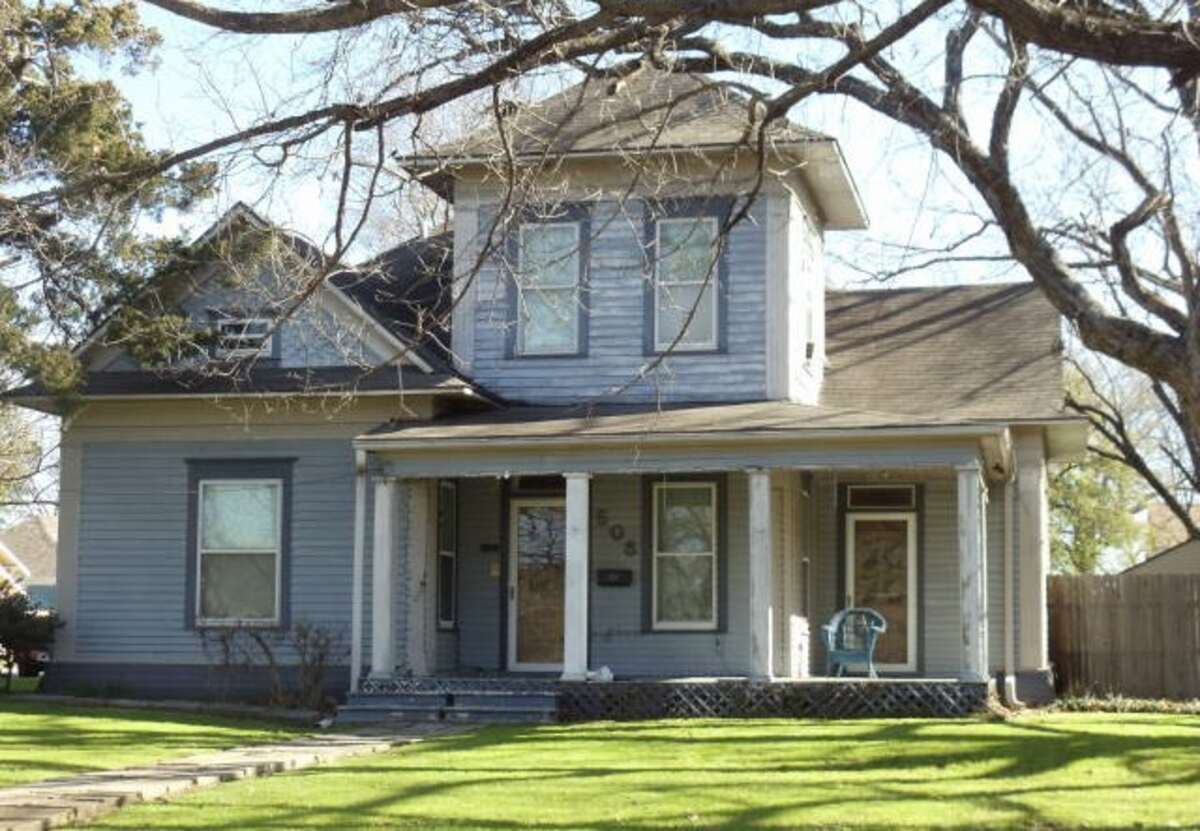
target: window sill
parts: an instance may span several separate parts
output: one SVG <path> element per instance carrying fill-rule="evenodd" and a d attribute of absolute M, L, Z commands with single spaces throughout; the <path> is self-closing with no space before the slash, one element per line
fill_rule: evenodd
<path fill-rule="evenodd" d="M 710 356 L 727 354 L 727 350 L 720 347 L 682 348 L 677 346 L 675 348 L 655 346 L 653 351 L 648 354 L 656 356 Z"/>
<path fill-rule="evenodd" d="M 545 359 L 553 360 L 572 359 L 584 359 L 588 357 L 588 353 L 584 352 L 577 352 L 529 353 L 515 353 L 508 356 L 509 360 L 521 361 Z"/>
<path fill-rule="evenodd" d="M 714 624 L 654 624 L 649 631 L 653 633 L 676 634 L 694 634 L 717 633 L 721 631 L 718 625 Z"/>
<path fill-rule="evenodd" d="M 232 619 L 228 620 L 198 619 L 194 622 L 194 629 L 230 629 L 234 628 L 267 630 L 281 628 L 281 623 L 278 619 L 266 620 L 246 620 Z"/>

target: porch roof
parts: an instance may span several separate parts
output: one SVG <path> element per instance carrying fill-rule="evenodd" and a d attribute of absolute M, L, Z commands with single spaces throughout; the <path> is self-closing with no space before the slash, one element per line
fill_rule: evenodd
<path fill-rule="evenodd" d="M 438 443 L 502 445 L 533 443 L 585 442 L 630 438 L 646 440 L 693 437 L 697 439 L 741 438 L 754 436 L 783 438 L 797 434 L 827 435 L 852 433 L 862 435 L 905 432 L 979 436 L 1003 431 L 1002 423 L 905 415 L 778 401 L 760 401 L 747 403 L 667 404 L 604 404 L 557 406 L 522 406 L 475 414 L 454 416 L 426 421 L 391 421 L 355 440 L 362 449 L 379 449 Z"/>

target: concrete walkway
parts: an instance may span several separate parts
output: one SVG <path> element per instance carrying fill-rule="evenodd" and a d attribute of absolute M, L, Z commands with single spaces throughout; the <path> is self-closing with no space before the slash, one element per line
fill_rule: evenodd
<path fill-rule="evenodd" d="M 135 802 L 174 798 L 193 790 L 233 780 L 258 777 L 387 750 L 395 746 L 468 729 L 453 725 L 400 723 L 381 728 L 344 733 L 326 733 L 278 743 L 244 747 L 200 754 L 149 766 L 102 771 L 72 777 L 47 780 L 0 790 L 0 831 L 36 831 L 90 821 Z"/>

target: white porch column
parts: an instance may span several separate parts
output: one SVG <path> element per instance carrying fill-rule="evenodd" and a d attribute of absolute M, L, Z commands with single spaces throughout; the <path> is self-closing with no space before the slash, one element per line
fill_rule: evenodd
<path fill-rule="evenodd" d="M 393 597 L 394 574 L 395 523 L 397 508 L 397 481 L 391 478 L 378 480 L 375 485 L 374 509 L 372 613 L 372 648 L 371 677 L 391 677 L 395 667 L 395 626 Z"/>
<path fill-rule="evenodd" d="M 759 469 L 754 469 L 747 472 L 749 491 L 749 602 L 751 646 L 750 673 L 755 678 L 771 678 L 773 670 L 772 645 L 773 630 L 771 580 L 772 563 L 771 548 L 771 497 L 769 472 Z"/>
<path fill-rule="evenodd" d="M 1050 542 L 1048 526 L 1048 480 L 1045 461 L 1044 440 L 1041 429 L 1018 431 L 1014 437 L 1017 471 L 1018 533 L 1017 579 L 1020 594 L 1019 611 L 1019 641 L 1017 645 L 1017 671 L 1045 671 L 1049 666 L 1048 644 L 1047 581 Z"/>
<path fill-rule="evenodd" d="M 982 486 L 981 470 L 978 463 L 957 467 L 958 536 L 962 634 L 961 674 L 964 680 L 984 681 L 988 678 L 987 611 L 986 574 L 985 492 Z"/>
<path fill-rule="evenodd" d="M 362 667 L 364 586 L 365 558 L 365 529 L 367 460 L 365 451 L 355 451 L 355 505 L 353 530 L 352 593 L 350 675 L 350 693 L 357 692 Z"/>
<path fill-rule="evenodd" d="M 564 617 L 563 680 L 585 680 L 588 669 L 588 591 L 589 587 L 590 473 L 566 473 L 566 521 L 564 599 Z"/>
<path fill-rule="evenodd" d="M 408 511 L 406 551 L 405 588 L 407 594 L 405 630 L 406 636 L 405 662 L 409 671 L 416 676 L 430 675 L 434 668 L 435 650 L 434 634 L 436 625 L 436 557 L 433 551 L 436 530 L 434 526 L 436 514 L 436 480 L 410 480 L 406 482 Z"/>

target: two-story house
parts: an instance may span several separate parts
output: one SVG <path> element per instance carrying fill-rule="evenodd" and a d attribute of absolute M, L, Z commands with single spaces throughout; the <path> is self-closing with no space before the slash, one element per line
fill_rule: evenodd
<path fill-rule="evenodd" d="M 702 78 L 644 73 L 615 86 L 593 83 L 571 89 L 466 138 L 401 160 L 422 182 L 453 204 L 453 235 L 411 241 L 321 285 L 301 312 L 277 321 L 272 273 L 232 279 L 222 263 L 195 270 L 154 296 L 215 331 L 214 361 L 241 361 L 228 373 L 142 367 L 103 326 L 79 350 L 88 375 L 63 424 L 57 606 L 66 622 L 46 684 L 54 690 L 118 688 L 133 694 L 203 697 L 213 681 L 202 633 L 225 625 L 284 627 L 303 621 L 345 633 L 348 653 L 331 686 L 366 708 L 373 693 L 401 708 L 420 704 L 393 696 L 480 691 L 506 680 L 618 690 L 623 680 L 725 678 L 803 684 L 826 673 L 819 628 L 842 607 L 874 607 L 888 622 L 874 655 L 885 684 L 930 679 L 981 687 L 994 678 L 1026 700 L 1047 697 L 1047 463 L 1081 452 L 1085 428 L 1062 411 L 1060 318 L 1031 283 L 836 292 L 825 287 L 824 235 L 866 227 L 866 216 L 836 139 L 788 124 L 773 125 L 760 146 L 746 98 Z M 266 222 L 241 207 L 206 235 L 207 241 L 265 230 Z M 27 386 L 8 398 L 53 412 L 63 406 Z M 247 674 L 243 694 L 265 681 Z"/>

